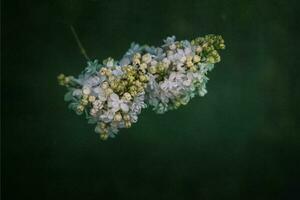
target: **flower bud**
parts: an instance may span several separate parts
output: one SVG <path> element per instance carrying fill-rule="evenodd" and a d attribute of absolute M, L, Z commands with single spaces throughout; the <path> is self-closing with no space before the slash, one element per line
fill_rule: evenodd
<path fill-rule="evenodd" d="M 84 86 L 82 90 L 83 94 L 85 95 L 89 95 L 91 91 L 89 87 L 85 86 Z"/>
<path fill-rule="evenodd" d="M 94 96 L 89 96 L 88 99 L 89 102 L 94 102 L 96 99 L 96 97 Z"/>
<path fill-rule="evenodd" d="M 151 56 L 148 52 L 146 55 L 145 53 L 142 57 L 142 61 L 146 63 L 150 63 L 152 58 L 151 57 Z"/>
<path fill-rule="evenodd" d="M 199 57 L 201 56 L 195 55 L 194 54 L 193 61 L 196 63 L 200 62 L 201 58 Z"/>
<path fill-rule="evenodd" d="M 129 121 L 130 120 L 130 116 L 127 114 L 126 113 L 123 117 L 123 118 L 125 121 Z"/>
<path fill-rule="evenodd" d="M 108 138 L 108 133 L 105 131 L 104 133 L 100 133 L 100 139 L 103 140 L 107 140 Z"/>
<path fill-rule="evenodd" d="M 83 113 L 84 107 L 83 105 L 82 105 L 78 105 L 76 109 L 77 111 L 81 113 L 82 111 Z"/>
<path fill-rule="evenodd" d="M 86 99 L 82 99 L 81 102 L 82 105 L 84 106 L 88 105 L 88 100 Z"/>
<path fill-rule="evenodd" d="M 120 122 L 122 119 L 122 115 L 120 113 L 116 113 L 114 117 L 114 121 Z"/>
<path fill-rule="evenodd" d="M 156 72 L 156 66 L 151 66 L 149 67 L 149 71 L 151 74 L 155 74 Z"/>
<path fill-rule="evenodd" d="M 139 65 L 140 63 L 140 59 L 136 58 L 134 59 L 132 60 L 134 61 L 132 61 L 134 65 Z"/>
<path fill-rule="evenodd" d="M 109 85 L 108 82 L 103 82 L 101 86 L 102 89 L 108 89 Z"/>
<path fill-rule="evenodd" d="M 125 121 L 125 126 L 126 128 L 130 128 L 131 126 L 131 122 L 129 121 Z"/>
<path fill-rule="evenodd" d="M 132 98 L 130 94 L 130 93 L 127 92 L 123 94 L 123 98 L 127 101 L 130 101 Z"/>

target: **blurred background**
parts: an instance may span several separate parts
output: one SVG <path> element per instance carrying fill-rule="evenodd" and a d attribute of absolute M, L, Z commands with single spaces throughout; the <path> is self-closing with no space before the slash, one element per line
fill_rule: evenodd
<path fill-rule="evenodd" d="M 136 0 L 118 1 L 107 0 L 21 1 L 6 0 L 1 3 L 2 40 L 1 57 L 2 70 L 1 79 L 1 142 L 2 158 L 1 193 L 3 199 L 172 199 L 300 199 L 300 168 L 299 85 L 299 22 L 299 1 L 223 0 L 174 0 L 140 1 Z M 67 109 L 67 103 L 62 100 L 66 89 L 57 85 L 56 76 L 61 72 L 71 75 L 78 75 L 86 64 L 70 31 L 70 25 L 74 26 L 89 56 L 93 59 L 102 60 L 109 56 L 119 59 L 133 41 L 143 44 L 160 45 L 166 36 L 176 35 L 178 39 L 190 39 L 210 33 L 221 34 L 226 42 L 226 50 L 221 52 L 222 60 L 209 75 L 208 94 L 203 98 L 195 98 L 186 106 L 162 115 L 157 115 L 149 109 L 145 110 L 132 128 L 121 131 L 117 138 L 102 142 L 94 131 L 94 126 L 87 124 L 86 120 Z"/>

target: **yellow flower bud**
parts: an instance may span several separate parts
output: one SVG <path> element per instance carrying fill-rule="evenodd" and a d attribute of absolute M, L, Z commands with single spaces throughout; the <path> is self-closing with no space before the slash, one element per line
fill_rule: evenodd
<path fill-rule="evenodd" d="M 141 82 L 145 82 L 148 81 L 148 77 L 144 75 L 140 75 L 139 78 L 139 79 Z"/>
<path fill-rule="evenodd" d="M 110 85 L 112 89 L 116 89 L 118 85 L 117 81 L 113 81 L 109 83 L 111 84 Z"/>
<path fill-rule="evenodd" d="M 102 122 L 99 124 L 101 129 L 105 129 L 106 128 L 106 124 Z"/>
<path fill-rule="evenodd" d="M 82 97 L 82 99 L 86 99 L 84 100 L 88 99 L 88 95 L 85 95 L 85 93 Z"/>
<path fill-rule="evenodd" d="M 96 97 L 94 96 L 89 96 L 88 99 L 89 102 L 94 102 L 96 99 Z"/>
<path fill-rule="evenodd" d="M 192 72 L 196 72 L 197 70 L 197 68 L 194 64 L 191 68 L 190 66 L 190 69 Z"/>
<path fill-rule="evenodd" d="M 120 113 L 116 113 L 114 117 L 114 121 L 120 122 L 122 119 L 122 115 Z"/>
<path fill-rule="evenodd" d="M 189 68 L 193 66 L 193 62 L 192 61 L 188 61 L 186 64 L 188 68 L 189 66 Z"/>
<path fill-rule="evenodd" d="M 138 87 L 142 86 L 142 84 L 139 80 L 135 80 L 137 81 L 134 81 L 134 85 Z"/>
<path fill-rule="evenodd" d="M 109 77 L 108 75 L 108 81 L 111 82 L 115 80 L 116 80 L 115 76 L 110 75 Z"/>
<path fill-rule="evenodd" d="M 129 121 L 130 120 L 130 116 L 127 114 L 126 113 L 123 117 L 123 118 L 125 121 Z"/>
<path fill-rule="evenodd" d="M 135 90 L 131 90 L 133 91 L 130 91 L 131 96 L 135 97 L 137 95 L 137 91 Z"/>
<path fill-rule="evenodd" d="M 136 58 L 133 59 L 133 64 L 136 65 L 140 64 L 140 59 Z"/>
<path fill-rule="evenodd" d="M 111 76 L 112 75 L 112 71 L 109 69 L 108 69 L 105 74 L 107 75 L 105 76 Z"/>
<path fill-rule="evenodd" d="M 151 66 L 149 67 L 149 71 L 151 74 L 155 74 L 157 70 L 156 71 L 156 66 Z"/>
<path fill-rule="evenodd" d="M 219 55 L 217 51 L 215 50 L 213 50 L 211 54 L 214 56 Z"/>
<path fill-rule="evenodd" d="M 83 112 L 84 108 L 84 106 L 82 105 L 78 105 L 76 109 L 77 109 L 78 112 Z"/>
<path fill-rule="evenodd" d="M 195 55 L 194 54 L 193 61 L 196 63 L 200 62 L 201 58 L 199 57 L 201 56 Z"/>
<path fill-rule="evenodd" d="M 83 87 L 82 91 L 84 95 L 89 95 L 91 91 L 89 87 Z"/>
<path fill-rule="evenodd" d="M 211 63 L 215 63 L 215 61 L 214 57 L 211 56 L 207 58 L 207 62 Z"/>
<path fill-rule="evenodd" d="M 201 46 L 197 46 L 196 49 L 197 54 L 198 53 L 202 52 L 202 47 Z"/>
<path fill-rule="evenodd" d="M 100 133 L 100 139 L 103 140 L 107 140 L 108 138 L 108 133 L 106 132 L 102 133 Z"/>
<path fill-rule="evenodd" d="M 124 86 L 123 86 L 120 84 L 119 84 L 116 89 L 118 92 L 123 92 L 124 88 Z"/>
<path fill-rule="evenodd" d="M 192 56 L 187 56 L 186 58 L 186 62 L 191 62 L 193 58 Z"/>
<path fill-rule="evenodd" d="M 148 52 L 146 55 L 145 53 L 142 57 L 142 61 L 146 63 L 152 62 L 151 61 L 152 59 L 150 54 Z"/>
<path fill-rule="evenodd" d="M 82 99 L 81 102 L 82 105 L 84 106 L 88 105 L 88 100 L 86 99 Z"/>
<path fill-rule="evenodd" d="M 140 59 L 141 58 L 141 54 L 139 53 L 135 53 L 133 57 L 135 59 Z"/>
<path fill-rule="evenodd" d="M 100 70 L 100 73 L 103 77 L 106 73 L 107 69 L 106 67 L 102 67 Z"/>
<path fill-rule="evenodd" d="M 179 101 L 175 101 L 174 105 L 176 109 L 177 108 L 180 107 L 181 103 Z"/>
<path fill-rule="evenodd" d="M 162 64 L 159 64 L 157 67 L 157 71 L 160 73 L 164 72 L 165 69 Z"/>
<path fill-rule="evenodd" d="M 216 63 L 221 61 L 221 59 L 220 55 L 216 55 L 215 57 L 215 61 Z"/>
<path fill-rule="evenodd" d="M 66 85 L 67 84 L 68 84 L 70 80 L 70 77 L 65 77 L 64 81 Z"/>
<path fill-rule="evenodd" d="M 108 95 L 112 94 L 113 92 L 114 91 L 110 88 L 109 88 L 105 90 L 105 93 Z"/>
<path fill-rule="evenodd" d="M 63 74 L 59 74 L 57 77 L 58 80 L 63 80 L 65 77 L 65 75 Z"/>
<path fill-rule="evenodd" d="M 133 82 L 135 79 L 135 77 L 131 75 L 127 77 L 127 79 L 129 82 Z"/>
<path fill-rule="evenodd" d="M 109 86 L 108 82 L 103 82 L 101 86 L 102 88 L 103 89 L 107 89 Z"/>
<path fill-rule="evenodd" d="M 123 98 L 128 101 L 130 101 L 132 98 L 130 94 L 130 93 L 127 92 L 123 94 Z"/>
<path fill-rule="evenodd" d="M 147 68 L 147 64 L 146 63 L 142 63 L 139 68 L 140 68 L 144 73 Z"/>
<path fill-rule="evenodd" d="M 131 122 L 129 121 L 125 121 L 125 126 L 126 128 L 130 128 L 131 126 Z"/>
<path fill-rule="evenodd" d="M 137 89 L 138 94 L 139 93 L 144 91 L 144 87 L 143 86 L 139 86 Z"/>

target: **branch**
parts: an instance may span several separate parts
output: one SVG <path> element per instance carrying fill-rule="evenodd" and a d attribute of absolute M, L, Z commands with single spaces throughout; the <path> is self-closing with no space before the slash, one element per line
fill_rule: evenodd
<path fill-rule="evenodd" d="M 90 59 L 85 50 L 75 30 L 73 26 L 74 25 L 70 25 L 70 28 L 74 37 L 79 48 L 81 53 L 85 58 L 85 59 L 89 61 Z"/>

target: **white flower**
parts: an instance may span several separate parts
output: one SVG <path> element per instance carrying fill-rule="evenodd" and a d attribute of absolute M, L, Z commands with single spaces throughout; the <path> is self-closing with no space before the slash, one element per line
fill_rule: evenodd
<path fill-rule="evenodd" d="M 142 57 L 142 61 L 146 63 L 152 62 L 151 61 L 152 59 L 150 54 L 148 52 L 146 55 L 145 53 Z"/>
<path fill-rule="evenodd" d="M 193 74 L 192 73 L 188 73 L 186 76 L 186 79 L 182 82 L 184 86 L 188 86 L 187 87 L 191 86 L 193 79 Z"/>
<path fill-rule="evenodd" d="M 123 57 L 120 61 L 120 66 L 123 67 L 121 66 L 126 66 L 130 64 L 130 62 L 131 62 L 129 57 Z"/>
<path fill-rule="evenodd" d="M 120 66 L 117 66 L 112 72 L 113 75 L 116 76 L 122 76 L 124 74 L 123 71 L 122 71 Z"/>
<path fill-rule="evenodd" d="M 99 79 L 101 78 L 97 76 L 93 76 L 89 78 L 84 82 L 84 85 L 87 85 L 91 87 L 95 86 L 99 84 L 100 84 L 101 79 Z"/>
<path fill-rule="evenodd" d="M 163 40 L 165 44 L 165 45 L 162 46 L 169 46 L 174 43 L 176 38 L 174 37 L 176 36 L 170 36 L 172 37 L 168 37 L 164 40 Z"/>
<path fill-rule="evenodd" d="M 112 67 L 114 64 L 114 59 L 110 58 L 108 58 L 106 65 L 108 67 Z"/>
<path fill-rule="evenodd" d="M 117 112 L 117 111 L 121 110 L 126 113 L 129 111 L 129 106 L 121 99 L 120 99 L 118 95 L 114 93 L 112 93 L 109 97 L 108 102 L 108 106 L 113 112 Z"/>
<path fill-rule="evenodd" d="M 97 89 L 98 95 L 98 99 L 103 102 L 107 100 L 108 96 L 105 90 L 101 88 L 99 88 Z"/>
<path fill-rule="evenodd" d="M 144 95 L 142 94 L 137 96 L 136 96 L 133 101 L 131 108 L 131 113 L 133 113 L 140 114 L 140 113 L 142 109 L 147 107 L 147 106 L 144 102 Z"/>
<path fill-rule="evenodd" d="M 130 119 L 132 120 L 129 120 L 133 123 L 136 123 L 138 119 L 138 116 L 132 113 L 130 116 L 131 118 Z"/>
<path fill-rule="evenodd" d="M 108 123 L 112 121 L 114 117 L 115 114 L 116 113 L 111 110 L 106 110 L 108 111 L 104 111 L 104 112 L 100 117 L 100 118 L 103 122 Z"/>
<path fill-rule="evenodd" d="M 153 66 L 157 65 L 157 61 L 156 60 L 152 60 L 150 64 L 152 66 Z"/>
<path fill-rule="evenodd" d="M 186 61 L 186 57 L 184 56 L 180 56 L 179 54 L 180 58 L 179 56 L 179 61 L 183 63 Z"/>
<path fill-rule="evenodd" d="M 85 85 L 85 87 L 84 85 L 82 90 L 83 94 L 88 95 L 89 95 L 91 91 L 90 87 Z"/>
<path fill-rule="evenodd" d="M 103 82 L 101 86 L 101 88 L 105 90 L 105 88 L 106 90 L 109 86 L 108 82 Z"/>
<path fill-rule="evenodd" d="M 102 109 L 103 105 L 102 101 L 98 100 L 96 100 L 91 104 L 93 104 L 93 108 L 97 110 Z"/>
<path fill-rule="evenodd" d="M 191 79 L 188 79 L 183 81 L 183 85 L 188 87 L 189 86 L 191 85 L 192 81 Z"/>
<path fill-rule="evenodd" d="M 171 50 L 175 50 L 176 49 L 176 45 L 174 43 L 169 46 L 169 47 Z"/>
<path fill-rule="evenodd" d="M 168 58 L 165 58 L 161 61 L 165 64 L 168 65 L 170 65 L 171 62 L 170 61 Z"/>
<path fill-rule="evenodd" d="M 93 108 L 90 110 L 90 114 L 95 117 L 96 116 L 97 110 Z"/>
<path fill-rule="evenodd" d="M 192 51 L 191 47 L 188 47 L 184 49 L 184 51 L 186 55 L 190 55 L 192 52 Z"/>

